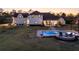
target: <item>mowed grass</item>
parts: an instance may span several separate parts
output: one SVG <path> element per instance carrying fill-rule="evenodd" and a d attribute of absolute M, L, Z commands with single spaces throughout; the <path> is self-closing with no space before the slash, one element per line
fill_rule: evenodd
<path fill-rule="evenodd" d="M 75 51 L 79 50 L 79 41 L 73 42 L 62 41 L 54 38 L 40 38 L 36 37 L 36 30 L 45 29 L 50 29 L 47 27 L 34 26 L 28 27 L 24 26 L 22 27 L 18 27 L 10 29 L 0 29 L 0 51 L 73 51 L 77 50 Z"/>

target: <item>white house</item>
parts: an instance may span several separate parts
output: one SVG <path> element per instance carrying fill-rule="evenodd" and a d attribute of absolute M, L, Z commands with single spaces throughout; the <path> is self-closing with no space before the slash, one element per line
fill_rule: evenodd
<path fill-rule="evenodd" d="M 59 22 L 63 25 L 67 24 L 65 23 L 67 22 L 63 19 L 65 18 L 59 18 Z"/>
<path fill-rule="evenodd" d="M 23 25 L 27 24 L 27 18 L 28 14 L 26 13 L 18 13 L 20 14 L 16 13 L 12 18 L 13 18 L 13 20 L 12 24 L 15 25 Z"/>
<path fill-rule="evenodd" d="M 17 19 L 16 17 L 16 22 L 14 22 L 18 25 L 24 24 L 24 18 L 22 14 L 18 14 Z"/>
<path fill-rule="evenodd" d="M 43 21 L 43 16 L 41 15 L 29 15 L 27 18 L 27 24 L 30 25 L 42 25 Z"/>
<path fill-rule="evenodd" d="M 65 21 L 64 18 L 52 19 L 54 18 L 50 19 L 47 19 L 43 21 L 45 27 L 46 26 L 57 26 L 60 21 L 61 25 L 65 25 Z"/>
<path fill-rule="evenodd" d="M 19 25 L 23 25 L 24 23 L 24 18 L 22 14 L 18 14 L 16 18 L 14 16 L 13 19 L 13 24 Z"/>
<path fill-rule="evenodd" d="M 44 20 L 43 22 L 44 26 L 56 26 L 58 24 L 58 20 L 54 20 L 50 19 L 52 20 Z"/>

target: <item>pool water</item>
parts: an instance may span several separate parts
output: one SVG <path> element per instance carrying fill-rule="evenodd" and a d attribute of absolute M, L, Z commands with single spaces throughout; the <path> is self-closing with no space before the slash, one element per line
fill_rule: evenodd
<path fill-rule="evenodd" d="M 54 36 L 58 34 L 57 32 L 51 31 L 45 31 L 41 34 L 43 34 L 43 36 Z"/>

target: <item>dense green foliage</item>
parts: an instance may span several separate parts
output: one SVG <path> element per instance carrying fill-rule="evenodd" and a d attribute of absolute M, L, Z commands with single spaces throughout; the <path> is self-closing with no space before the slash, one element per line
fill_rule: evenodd
<path fill-rule="evenodd" d="M 11 15 L 7 13 L 1 13 L 0 16 L 0 24 L 11 23 L 12 21 Z"/>

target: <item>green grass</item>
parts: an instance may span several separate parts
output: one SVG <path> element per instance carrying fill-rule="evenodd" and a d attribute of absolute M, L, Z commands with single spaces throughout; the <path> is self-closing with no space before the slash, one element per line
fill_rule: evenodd
<path fill-rule="evenodd" d="M 68 51 L 72 51 L 79 50 L 79 41 L 73 42 L 69 42 L 58 40 L 54 38 L 40 38 L 36 37 L 36 30 L 44 29 L 48 29 L 48 27 L 36 27 L 38 26 L 29 27 L 23 26 L 25 27 L 21 27 L 10 29 L 0 29 L 0 51 L 63 51 L 67 50 Z"/>

